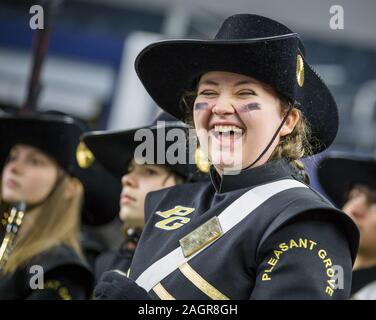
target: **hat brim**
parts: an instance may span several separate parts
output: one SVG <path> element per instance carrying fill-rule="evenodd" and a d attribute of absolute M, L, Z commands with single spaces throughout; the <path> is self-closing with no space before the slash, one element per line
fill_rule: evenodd
<path fill-rule="evenodd" d="M 92 132 L 84 134 L 81 138 L 94 155 L 97 161 L 101 163 L 113 176 L 120 180 L 123 175 L 127 173 L 127 165 L 135 156 L 136 149 L 145 140 L 139 141 L 135 141 L 135 135 L 138 130 L 146 129 L 151 131 L 153 136 L 153 150 L 142 157 L 142 161 L 147 164 L 166 165 L 174 172 L 190 181 L 197 181 L 206 179 L 206 175 L 200 172 L 194 163 L 194 153 L 187 150 L 186 144 L 184 144 L 185 152 L 185 163 L 176 163 L 172 164 L 168 163 L 168 157 L 166 157 L 166 150 L 176 142 L 176 138 L 172 141 L 166 141 L 165 139 L 169 132 L 175 129 L 186 129 L 186 127 L 166 123 L 164 126 L 157 126 L 143 127 L 127 130 L 112 132 Z M 165 134 L 159 135 L 157 131 L 160 129 L 164 130 Z"/>
<path fill-rule="evenodd" d="M 84 205 L 82 209 L 82 223 L 86 225 L 97 226 L 111 222 L 119 214 L 120 206 L 121 182 L 110 174 L 101 164 L 96 161 L 87 169 L 76 168 L 75 175 L 84 185 Z"/>
<path fill-rule="evenodd" d="M 285 36 L 255 39 L 225 41 L 221 40 L 168 40 L 155 43 L 148 46 L 138 55 L 135 64 L 136 71 L 147 92 L 160 107 L 182 121 L 186 121 L 187 110 L 182 109 L 180 100 L 185 91 L 194 89 L 195 81 L 203 74 L 210 71 L 224 71 L 243 74 L 252 77 L 269 85 L 292 100 L 297 102 L 301 110 L 308 121 L 312 131 L 312 139 L 311 143 L 314 153 L 319 153 L 331 145 L 338 131 L 338 113 L 335 101 L 328 88 L 303 57 L 304 69 L 304 82 L 301 88 L 297 83 L 296 72 L 299 49 L 299 39 L 296 34 L 285 35 Z"/>
<path fill-rule="evenodd" d="M 376 160 L 372 159 L 366 159 L 361 157 L 349 156 L 334 156 L 323 159 L 320 163 L 318 169 L 318 178 L 321 185 L 326 193 L 339 208 L 342 208 L 345 203 L 347 195 L 351 188 L 356 184 L 362 184 L 371 188 L 376 189 Z"/>

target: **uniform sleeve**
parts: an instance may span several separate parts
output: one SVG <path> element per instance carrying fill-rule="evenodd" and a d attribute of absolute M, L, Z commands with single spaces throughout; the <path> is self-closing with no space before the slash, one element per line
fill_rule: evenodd
<path fill-rule="evenodd" d="M 349 244 L 345 234 L 331 221 L 324 217 L 320 219 L 316 214 L 315 218 L 310 217 L 300 218 L 289 222 L 269 236 L 259 249 L 255 286 L 249 299 L 322 299 L 326 300 L 335 299 L 348 299 L 350 294 L 352 263 Z"/>
<path fill-rule="evenodd" d="M 29 300 L 81 300 L 88 299 L 91 288 L 85 280 L 85 271 L 75 266 L 70 266 L 68 267 L 62 267 L 47 273 L 44 277 L 43 282 L 43 289 L 34 289 L 26 299 Z"/>
<path fill-rule="evenodd" d="M 97 259 L 95 263 L 95 281 L 96 285 L 99 282 L 100 278 L 105 271 L 113 270 L 115 269 L 120 270 L 126 273 L 130 267 L 133 256 L 133 251 L 128 249 L 120 249 L 114 252 L 111 251 L 102 253 Z"/>
<path fill-rule="evenodd" d="M 95 261 L 94 269 L 95 283 L 98 283 L 99 280 L 102 275 L 105 271 L 111 270 L 111 263 L 113 259 L 113 252 L 107 251 L 99 255 Z"/>
<path fill-rule="evenodd" d="M 152 300 L 152 298 L 145 289 L 141 287 L 133 280 L 127 277 L 125 273 L 119 270 L 111 270 L 104 273 L 101 278 L 94 290 L 94 299 L 97 300 Z"/>

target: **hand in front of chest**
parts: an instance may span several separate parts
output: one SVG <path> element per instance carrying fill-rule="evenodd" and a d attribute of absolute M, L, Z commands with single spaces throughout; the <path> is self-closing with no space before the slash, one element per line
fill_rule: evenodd
<path fill-rule="evenodd" d="M 98 284 L 94 290 L 94 299 L 99 300 L 150 300 L 152 299 L 148 292 L 141 287 L 135 282 L 127 277 L 126 274 L 118 270 L 112 270 L 104 273 L 100 279 Z"/>

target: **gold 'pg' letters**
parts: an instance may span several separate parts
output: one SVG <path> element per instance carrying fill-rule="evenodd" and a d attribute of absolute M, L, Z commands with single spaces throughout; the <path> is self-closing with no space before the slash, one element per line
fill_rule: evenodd
<path fill-rule="evenodd" d="M 188 223 L 191 219 L 187 217 L 186 216 L 191 213 L 195 210 L 194 208 L 186 207 L 184 207 L 179 205 L 174 208 L 166 211 L 157 211 L 156 214 L 164 218 L 164 219 L 155 224 L 155 227 L 165 230 L 175 230 L 183 226 L 183 225 Z"/>

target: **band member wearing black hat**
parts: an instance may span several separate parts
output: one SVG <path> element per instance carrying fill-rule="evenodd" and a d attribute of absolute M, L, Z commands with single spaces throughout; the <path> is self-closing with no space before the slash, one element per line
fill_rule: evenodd
<path fill-rule="evenodd" d="M 3 223 L 0 227 L 1 236 L 0 259 L 0 299 L 87 299 L 91 293 L 93 280 L 92 274 L 83 256 L 79 239 L 79 231 L 84 190 L 81 181 L 74 176 L 77 146 L 83 129 L 71 117 L 39 113 L 24 115 L 3 115 L 0 119 L 0 159 L 2 171 L 0 195 L 1 212 L 4 216 Z"/>
<path fill-rule="evenodd" d="M 125 240 L 117 251 L 104 252 L 97 260 L 95 266 L 95 277 L 97 282 L 104 271 L 115 269 L 127 272 L 130 266 L 136 246 L 144 225 L 144 204 L 147 193 L 182 183 L 192 182 L 204 179 L 208 176 L 194 165 L 188 163 L 183 165 L 166 163 L 165 165 L 157 164 L 156 159 L 147 158 L 143 159 L 144 164 L 139 164 L 141 159 L 134 159 L 136 148 L 142 143 L 135 140 L 135 134 L 141 130 L 149 130 L 153 136 L 153 146 L 166 153 L 175 141 L 160 141 L 160 139 L 165 140 L 167 135 L 177 130 L 186 133 L 187 126 L 173 117 L 163 111 L 155 120 L 152 125 L 123 131 L 109 132 L 98 132 L 86 133 L 81 140 L 91 151 L 96 159 L 115 177 L 122 182 L 123 190 L 119 195 L 120 201 L 119 217 L 123 224 L 123 229 L 125 236 Z M 184 145 L 184 151 L 188 147 Z"/>
<path fill-rule="evenodd" d="M 129 278 L 118 272 L 109 273 L 96 288 L 95 295 L 98 299 L 107 299 L 113 293 L 117 298 L 134 299 L 343 299 L 349 298 L 352 264 L 356 256 L 358 241 L 358 231 L 352 220 L 304 183 L 300 158 L 320 152 L 331 144 L 337 134 L 338 120 L 336 103 L 326 86 L 306 61 L 304 48 L 297 34 L 276 21 L 257 15 L 241 14 L 232 16 L 225 20 L 214 40 L 170 40 L 154 43 L 146 47 L 136 58 L 136 70 L 145 88 L 158 105 L 177 118 L 194 124 L 200 144 L 213 164 L 210 169 L 211 183 L 198 183 L 189 186 L 181 185 L 148 194 L 145 205 L 146 224 L 131 265 Z"/>
<path fill-rule="evenodd" d="M 318 171 L 319 180 L 325 191 L 335 204 L 352 218 L 360 230 L 360 238 L 359 249 L 354 266 L 351 295 L 352 293 L 352 299 L 376 299 L 376 160 L 370 157 L 358 156 L 347 154 L 332 154 L 321 161 Z"/>
<path fill-rule="evenodd" d="M 97 230 L 103 225 L 112 221 L 119 210 L 118 195 L 121 191 L 121 183 L 105 170 L 102 165 L 96 161 L 93 155 L 85 144 L 76 139 L 72 141 L 72 148 L 76 148 L 76 158 L 72 165 L 72 171 L 74 176 L 80 180 L 84 188 L 83 202 L 81 216 L 81 222 L 80 239 L 82 250 L 87 261 L 93 270 L 96 258 L 104 251 L 108 249 L 108 243 Z M 89 131 L 88 125 L 79 119 L 73 118 L 76 125 L 80 127 L 82 133 Z M 60 111 L 51 110 L 43 113 L 45 114 L 66 117 L 72 117 Z M 18 114 L 16 109 L 13 114 Z M 105 184 L 106 188 L 102 188 Z"/>

